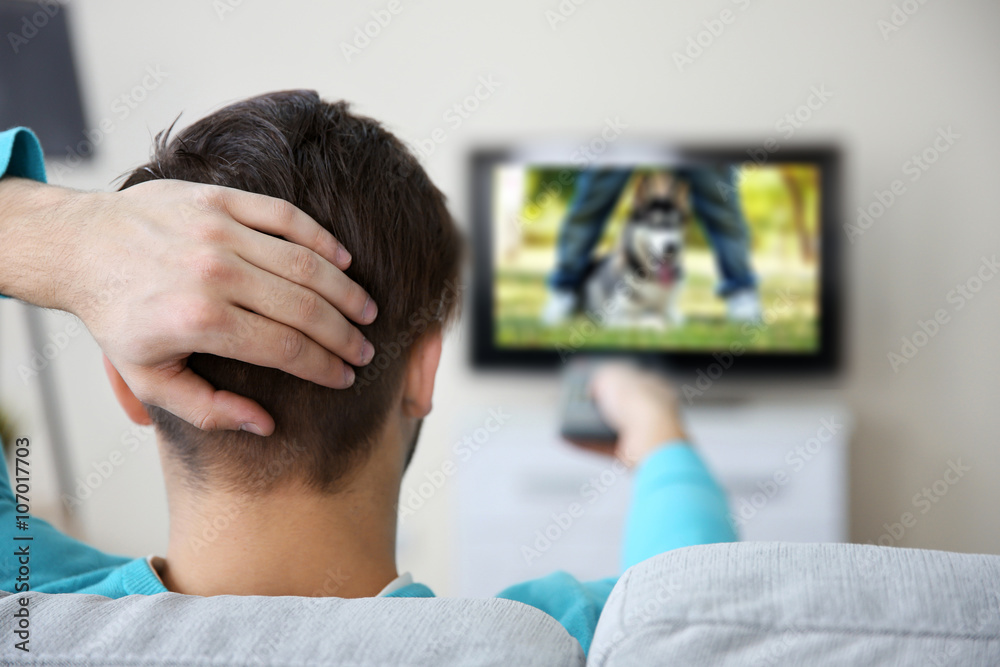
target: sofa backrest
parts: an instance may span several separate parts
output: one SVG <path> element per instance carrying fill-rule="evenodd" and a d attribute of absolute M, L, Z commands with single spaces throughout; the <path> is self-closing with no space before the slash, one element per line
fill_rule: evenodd
<path fill-rule="evenodd" d="M 416 666 L 537 665 L 541 667 L 582 667 L 585 662 L 580 646 L 557 621 L 535 608 L 504 599 L 425 599 L 379 598 L 360 599 L 220 596 L 206 598 L 167 593 L 150 596 L 131 596 L 116 600 L 93 595 L 0 594 L 0 664 L 99 667 L 241 665 L 338 665 L 357 667 L 393 665 Z M 28 654 L 16 649 L 20 597 L 28 598 Z"/>
<path fill-rule="evenodd" d="M 566 667 L 630 667 L 659 664 L 743 666 L 794 665 L 1000 665 L 1000 557 L 840 544 L 741 543 L 688 547 L 663 554 L 631 568 L 614 589 L 602 615 L 586 663 L 579 645 L 555 620 L 535 608 L 502 599 L 362 599 L 221 596 L 204 598 L 169 593 L 112 600 L 94 595 L 0 594 L 0 664 L 107 666 L 208 665 L 483 665 Z M 28 598 L 29 654 L 16 650 L 21 597 Z"/>
<path fill-rule="evenodd" d="M 847 544 L 736 543 L 690 547 L 666 553 L 631 568 L 612 592 L 598 625 L 588 660 L 589 667 L 619 667 L 664 664 L 675 666 L 863 665 L 1000 665 L 1000 557 Z"/>

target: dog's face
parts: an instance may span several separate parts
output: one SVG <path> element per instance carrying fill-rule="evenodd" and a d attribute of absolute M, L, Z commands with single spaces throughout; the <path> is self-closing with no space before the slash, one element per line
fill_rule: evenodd
<path fill-rule="evenodd" d="M 684 242 L 684 232 L 683 217 L 677 207 L 669 199 L 659 199 L 651 202 L 630 218 L 627 228 L 628 240 L 631 251 L 647 274 L 655 277 L 660 282 L 669 283 L 675 281 L 679 275 L 680 257 Z"/>

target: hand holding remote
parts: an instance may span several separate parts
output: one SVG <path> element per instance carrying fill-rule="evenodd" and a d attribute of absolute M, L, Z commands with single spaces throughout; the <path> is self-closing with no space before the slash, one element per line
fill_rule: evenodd
<path fill-rule="evenodd" d="M 616 363 L 599 367 L 594 371 L 589 388 L 600 414 L 610 427 L 618 432 L 618 439 L 614 446 L 614 455 L 630 466 L 636 466 L 654 451 L 670 441 L 687 440 L 679 412 L 676 392 L 667 380 L 659 375 L 626 364 Z"/>

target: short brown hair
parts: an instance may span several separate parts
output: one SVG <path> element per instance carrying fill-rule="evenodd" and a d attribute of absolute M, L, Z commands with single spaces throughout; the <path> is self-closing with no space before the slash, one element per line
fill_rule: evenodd
<path fill-rule="evenodd" d="M 229 390 L 259 402 L 276 420 L 275 434 L 265 438 L 242 432 L 203 432 L 161 408 L 146 406 L 154 423 L 197 486 L 220 483 L 233 490 L 256 494 L 293 478 L 321 491 L 336 490 L 337 482 L 365 459 L 401 390 L 402 377 L 411 344 L 427 332 L 443 325 L 455 312 L 459 297 L 457 284 L 462 241 L 442 195 L 404 145 L 377 121 L 350 113 L 347 102 L 326 103 L 313 91 L 289 91 L 262 95 L 227 106 L 170 137 L 169 130 L 158 135 L 151 161 L 131 172 L 121 189 L 154 179 L 174 179 L 225 186 L 287 200 L 309 214 L 346 246 L 354 258 L 347 274 L 369 292 L 380 310 L 374 323 L 359 328 L 377 349 L 371 365 L 358 369 L 354 389 L 332 390 L 276 370 L 206 354 L 192 354 L 187 365 L 219 389 Z"/>

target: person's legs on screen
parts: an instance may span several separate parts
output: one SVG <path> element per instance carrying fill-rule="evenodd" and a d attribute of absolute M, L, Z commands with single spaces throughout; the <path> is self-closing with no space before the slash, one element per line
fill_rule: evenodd
<path fill-rule="evenodd" d="M 600 239 L 609 218 L 632 173 L 632 169 L 614 168 L 585 169 L 577 178 L 575 193 L 568 212 L 559 232 L 557 243 L 557 265 L 548 282 L 552 291 L 542 319 L 551 325 L 569 316 L 576 307 L 578 290 L 582 282 L 594 248 Z"/>
<path fill-rule="evenodd" d="M 759 299 L 756 292 L 757 280 L 750 263 L 750 233 L 741 208 L 741 201 L 735 182 L 734 168 L 727 167 L 700 167 L 681 170 L 679 174 L 689 183 L 692 207 L 703 227 L 714 252 L 721 279 L 716 291 L 719 295 L 727 300 L 731 317 L 735 319 L 755 319 L 759 314 Z"/>

